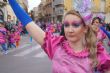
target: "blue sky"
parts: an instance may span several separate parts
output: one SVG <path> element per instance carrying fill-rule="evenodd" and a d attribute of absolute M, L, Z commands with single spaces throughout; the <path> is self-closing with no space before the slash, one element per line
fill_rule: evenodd
<path fill-rule="evenodd" d="M 29 11 L 33 9 L 33 8 L 38 6 L 40 4 L 41 0 L 28 0 L 29 6 Z"/>

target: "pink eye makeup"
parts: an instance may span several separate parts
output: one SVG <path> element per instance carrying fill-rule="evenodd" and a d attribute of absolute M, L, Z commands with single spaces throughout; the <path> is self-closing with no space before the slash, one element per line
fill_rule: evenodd
<path fill-rule="evenodd" d="M 64 24 L 64 27 L 70 27 L 68 26 L 73 25 L 71 26 L 76 28 L 82 25 L 82 22 L 73 22 L 70 24 L 67 22 L 62 23 Z"/>

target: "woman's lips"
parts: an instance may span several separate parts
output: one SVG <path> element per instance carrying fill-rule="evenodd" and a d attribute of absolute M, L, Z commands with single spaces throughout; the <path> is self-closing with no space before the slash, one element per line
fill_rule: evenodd
<path fill-rule="evenodd" d="M 67 35 L 70 37 L 74 37 L 76 35 Z"/>

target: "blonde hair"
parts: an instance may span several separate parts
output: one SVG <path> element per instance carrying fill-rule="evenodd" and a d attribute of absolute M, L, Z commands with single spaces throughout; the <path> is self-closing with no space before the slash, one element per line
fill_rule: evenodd
<path fill-rule="evenodd" d="M 69 11 L 64 15 L 63 20 L 64 21 L 65 16 L 70 14 L 75 15 L 81 18 L 83 25 L 84 23 L 84 27 L 87 26 L 88 28 L 88 30 L 86 34 L 85 33 L 86 45 L 89 51 L 90 52 L 89 57 L 92 61 L 92 67 L 95 68 L 96 67 L 98 63 L 97 57 L 97 53 L 96 40 L 97 42 L 96 36 L 94 32 L 91 27 L 91 26 L 85 24 L 85 22 L 79 12 L 78 12 L 74 10 L 71 10 Z M 64 30 L 64 29 L 63 28 L 63 30 Z"/>

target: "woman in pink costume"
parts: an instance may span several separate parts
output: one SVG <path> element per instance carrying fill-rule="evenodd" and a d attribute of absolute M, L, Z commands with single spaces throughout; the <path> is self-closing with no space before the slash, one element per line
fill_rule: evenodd
<path fill-rule="evenodd" d="M 7 42 L 7 31 L 5 27 L 4 29 L 4 21 L 3 23 L 0 19 L 0 46 L 2 47 L 3 53 L 3 54 L 7 54 L 8 53 Z"/>
<path fill-rule="evenodd" d="M 44 32 L 40 27 L 35 24 L 32 20 L 21 7 L 17 4 L 16 0 L 8 0 L 16 15 L 26 28 L 29 33 L 34 39 L 37 42 L 41 45 L 43 49 L 46 53 L 52 62 L 52 73 L 92 73 L 97 72 L 106 73 L 110 73 L 110 58 L 103 46 L 103 45 L 97 42 L 96 36 L 91 27 L 88 26 L 86 22 L 89 21 L 89 16 L 85 17 L 82 17 L 79 12 L 72 10 L 66 13 L 63 20 L 64 34 L 61 36 L 55 36 L 53 35 L 49 32 Z M 83 0 L 80 0 L 81 1 Z"/>
<path fill-rule="evenodd" d="M 20 44 L 20 31 L 19 30 L 14 32 L 15 36 L 14 35 L 16 45 L 17 49 Z"/>
<path fill-rule="evenodd" d="M 102 23 L 102 22 L 101 18 L 97 17 L 95 17 L 94 19 L 93 17 L 92 23 L 92 27 L 95 32 L 96 32 L 97 40 L 99 42 L 104 46 L 108 53 L 110 52 L 109 40 L 107 36 L 100 28 L 102 26 L 103 28 Z"/>

